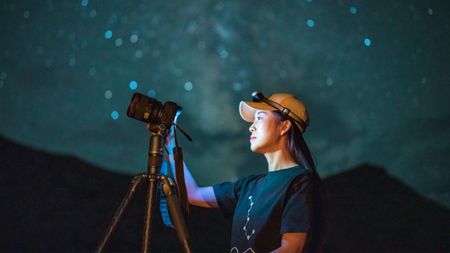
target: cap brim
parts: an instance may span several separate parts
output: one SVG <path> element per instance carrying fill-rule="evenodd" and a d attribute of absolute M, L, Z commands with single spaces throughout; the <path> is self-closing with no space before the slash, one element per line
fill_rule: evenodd
<path fill-rule="evenodd" d="M 276 110 L 276 109 L 266 103 L 256 102 L 241 101 L 239 105 L 239 111 L 240 115 L 245 121 L 249 122 L 253 122 L 254 120 L 255 112 L 258 110 L 267 110 L 272 111 Z"/>

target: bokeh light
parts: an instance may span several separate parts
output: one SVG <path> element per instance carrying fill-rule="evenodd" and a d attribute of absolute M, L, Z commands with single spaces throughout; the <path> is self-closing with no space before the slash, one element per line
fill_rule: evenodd
<path fill-rule="evenodd" d="M 229 56 L 229 51 L 228 53 L 227 49 L 222 46 L 220 46 L 218 50 L 218 51 L 220 58 L 225 59 Z"/>
<path fill-rule="evenodd" d="M 186 91 L 190 91 L 193 89 L 193 85 L 192 82 L 189 81 L 184 84 L 184 88 Z"/>
<path fill-rule="evenodd" d="M 138 58 L 138 59 L 143 57 L 143 51 L 139 49 L 135 51 L 135 57 Z"/>
<path fill-rule="evenodd" d="M 96 10 L 92 10 L 89 12 L 89 16 L 92 18 L 96 17 L 97 15 L 97 11 Z"/>
<path fill-rule="evenodd" d="M 328 77 L 326 80 L 326 85 L 328 86 L 332 86 L 334 82 L 332 78 Z"/>
<path fill-rule="evenodd" d="M 115 110 L 111 112 L 111 118 L 114 120 L 118 120 L 119 116 L 119 115 L 118 111 Z"/>
<path fill-rule="evenodd" d="M 130 37 L 130 42 L 132 43 L 136 43 L 137 42 L 139 37 L 138 36 L 137 34 L 132 34 Z"/>
<path fill-rule="evenodd" d="M 113 95 L 111 90 L 106 90 L 104 94 L 104 97 L 109 100 L 110 99 L 112 98 L 112 94 Z"/>
<path fill-rule="evenodd" d="M 133 81 L 130 81 L 129 86 L 130 89 L 132 90 L 136 90 L 138 86 L 138 84 L 135 80 L 131 80 Z"/>
<path fill-rule="evenodd" d="M 113 35 L 113 32 L 111 30 L 107 30 L 104 34 L 105 39 L 111 39 Z"/>
<path fill-rule="evenodd" d="M 90 76 L 94 76 L 97 72 L 96 68 L 94 67 L 90 67 L 89 70 L 89 74 Z"/>
<path fill-rule="evenodd" d="M 123 40 L 121 38 L 117 38 L 115 41 L 115 46 L 117 47 L 121 47 L 123 43 Z"/>
<path fill-rule="evenodd" d="M 152 98 L 155 98 L 156 96 L 156 91 L 154 89 L 150 89 L 149 91 L 148 89 L 147 95 Z"/>

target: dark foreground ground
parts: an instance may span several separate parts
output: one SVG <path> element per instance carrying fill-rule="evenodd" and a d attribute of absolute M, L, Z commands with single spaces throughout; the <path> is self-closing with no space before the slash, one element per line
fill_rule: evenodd
<path fill-rule="evenodd" d="M 16 144 L 0 136 L 0 252 L 94 252 L 119 203 L 128 189 L 132 177 L 109 172 L 72 157 L 53 155 Z M 392 252 L 450 252 L 450 211 L 416 193 L 410 188 L 387 174 L 384 169 L 368 164 L 362 164 L 343 173 L 324 180 L 329 200 L 329 229 L 325 238 L 324 251 L 371 252 L 387 251 Z M 217 210 L 197 208 L 192 208 L 189 223 L 192 252 L 227 252 L 230 229 L 229 223 Z M 138 191 L 105 252 L 137 252 L 141 250 L 142 231 L 144 216 L 145 191 L 143 188 Z M 151 246 L 152 252 L 181 252 L 175 231 L 162 225 L 160 214 L 156 210 L 152 229 Z"/>

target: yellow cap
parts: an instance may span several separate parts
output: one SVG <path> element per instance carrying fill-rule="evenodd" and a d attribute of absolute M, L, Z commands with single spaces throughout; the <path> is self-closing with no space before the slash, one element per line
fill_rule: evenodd
<path fill-rule="evenodd" d="M 303 133 L 305 129 L 309 122 L 309 118 L 307 110 L 303 102 L 294 96 L 290 94 L 282 93 L 277 93 L 279 94 L 274 94 L 267 98 L 269 100 L 273 102 L 283 108 L 284 108 L 290 111 L 286 114 L 293 119 L 295 123 L 301 131 Z M 247 122 L 254 122 L 255 111 L 258 110 L 279 111 L 278 109 L 268 103 L 263 101 L 259 102 L 241 101 L 239 107 L 240 116 Z"/>

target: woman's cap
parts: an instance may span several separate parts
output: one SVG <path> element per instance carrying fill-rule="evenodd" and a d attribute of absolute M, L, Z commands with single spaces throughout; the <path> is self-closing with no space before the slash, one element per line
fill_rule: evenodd
<path fill-rule="evenodd" d="M 274 94 L 267 98 L 270 102 L 274 102 L 279 105 L 279 107 L 285 108 L 289 110 L 287 114 L 294 122 L 298 127 L 302 133 L 306 130 L 305 129 L 309 122 L 309 118 L 307 110 L 303 102 L 294 96 L 290 94 L 284 93 L 278 93 Z M 249 122 L 253 122 L 256 110 L 281 111 L 263 100 L 257 102 L 251 101 L 241 101 L 239 107 L 239 111 L 241 116 L 245 121 Z"/>

